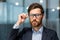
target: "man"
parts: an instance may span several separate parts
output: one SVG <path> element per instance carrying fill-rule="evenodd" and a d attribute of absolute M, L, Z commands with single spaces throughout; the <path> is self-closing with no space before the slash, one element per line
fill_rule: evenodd
<path fill-rule="evenodd" d="M 41 5 L 37 3 L 34 3 L 30 5 L 28 9 L 28 15 L 26 14 L 20 14 L 18 17 L 18 19 L 16 23 L 13 27 L 13 29 L 10 34 L 9 39 L 10 40 L 59 40 L 55 31 L 45 28 L 42 23 L 42 20 L 44 16 L 44 11 Z M 22 28 L 24 29 L 20 32 L 19 33 L 19 28 L 20 28 L 22 23 L 24 22 L 27 17 L 29 17 L 31 26 L 30 28 Z"/>

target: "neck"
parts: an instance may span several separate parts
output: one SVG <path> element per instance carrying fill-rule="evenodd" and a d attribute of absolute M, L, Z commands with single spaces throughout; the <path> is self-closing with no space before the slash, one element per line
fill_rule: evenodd
<path fill-rule="evenodd" d="M 42 24 L 36 27 L 31 27 L 37 32 L 42 26 Z"/>

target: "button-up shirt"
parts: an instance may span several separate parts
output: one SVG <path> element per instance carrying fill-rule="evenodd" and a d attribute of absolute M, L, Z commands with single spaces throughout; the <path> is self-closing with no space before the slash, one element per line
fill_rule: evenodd
<path fill-rule="evenodd" d="M 37 32 L 32 29 L 33 33 L 32 34 L 32 40 L 42 40 L 42 38 L 43 26 L 37 31 Z"/>

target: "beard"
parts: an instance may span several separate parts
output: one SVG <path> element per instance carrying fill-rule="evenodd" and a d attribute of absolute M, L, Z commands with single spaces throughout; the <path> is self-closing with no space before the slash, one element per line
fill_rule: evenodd
<path fill-rule="evenodd" d="M 34 20 L 30 22 L 31 24 L 31 26 L 35 27 L 39 27 L 40 25 L 41 23 L 42 25 L 42 21 L 38 21 Z"/>

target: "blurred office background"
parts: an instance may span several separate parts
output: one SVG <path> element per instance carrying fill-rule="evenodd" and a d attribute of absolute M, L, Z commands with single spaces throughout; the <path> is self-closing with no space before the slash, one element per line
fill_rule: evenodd
<path fill-rule="evenodd" d="M 8 34 L 11 30 L 13 26 L 16 22 L 18 17 L 18 14 L 22 13 L 24 13 L 22 12 L 27 13 L 27 10 L 30 4 L 35 2 L 39 3 L 43 6 L 45 13 L 45 18 L 43 20 L 44 27 L 45 25 L 46 27 L 56 31 L 58 35 L 58 36 L 60 40 L 60 0 L 0 0 L 0 40 L 7 40 Z M 28 26 L 29 24 L 29 19 L 27 19 L 23 24 L 23 26 Z"/>

